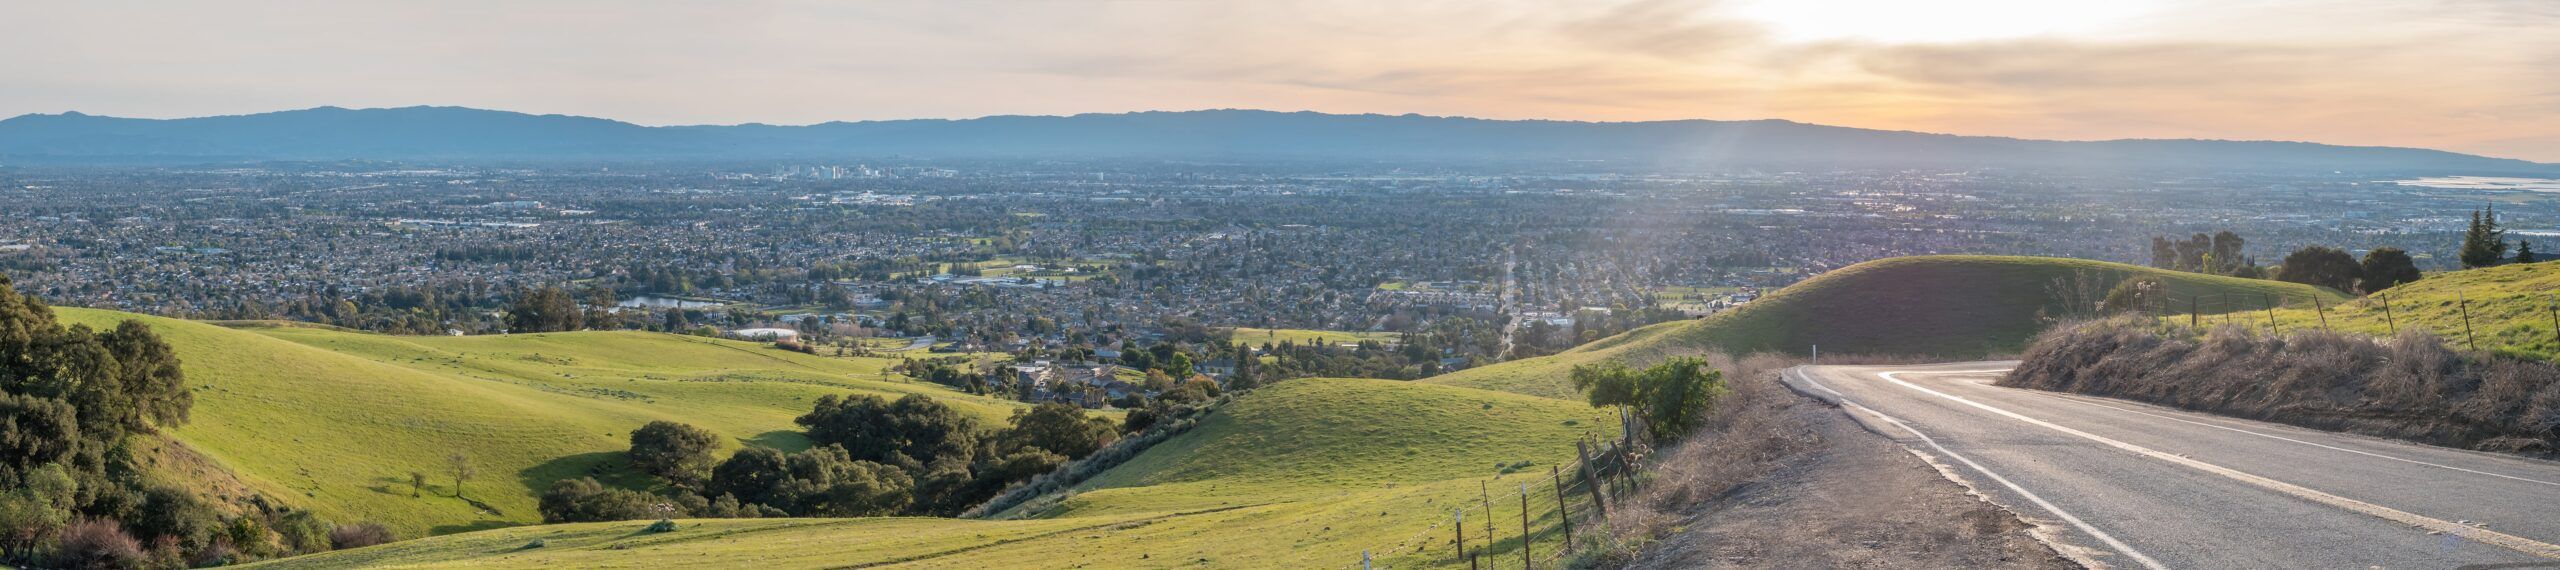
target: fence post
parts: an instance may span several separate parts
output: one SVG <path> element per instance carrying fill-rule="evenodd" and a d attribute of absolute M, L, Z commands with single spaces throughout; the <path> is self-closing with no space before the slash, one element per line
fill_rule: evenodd
<path fill-rule="evenodd" d="M 2200 327 L 2200 313 L 2197 306 L 2197 296 L 2190 295 L 2190 328 L 2196 328 Z"/>
<path fill-rule="evenodd" d="M 1554 485 L 1556 493 L 1556 499 L 1559 509 L 1559 522 L 1562 529 L 1564 540 L 1562 550 L 1569 550 L 1572 545 L 1572 532 L 1571 515 L 1568 505 L 1560 468 L 1551 464 L 1551 481 Z"/>
<path fill-rule="evenodd" d="M 1464 540 L 1463 525 L 1463 507 L 1453 510 L 1454 522 L 1453 527 L 1455 531 L 1457 544 L 1455 553 L 1458 557 L 1467 559 L 1471 570 L 1475 568 L 1474 559 L 1467 554 L 1466 544 Z"/>
<path fill-rule="evenodd" d="M 1599 475 L 1590 453 L 1586 440 L 1577 440 L 1577 448 L 1580 460 L 1583 467 L 1583 478 L 1586 486 L 1592 495 L 1595 507 L 1601 519 L 1605 521 L 1608 516 L 1608 510 L 1606 496 L 1599 483 Z"/>
<path fill-rule="evenodd" d="M 2325 316 L 2325 309 L 2323 305 L 2315 294 L 2311 298 L 2315 306 L 2315 311 L 2319 313 L 2322 330 L 2325 332 L 2331 330 Z"/>
<path fill-rule="evenodd" d="M 2396 337 L 2396 318 L 2393 313 L 2387 293 L 2383 293 L 2380 295 L 2386 314 L 2386 323 L 2389 328 L 2389 333 Z"/>
<path fill-rule="evenodd" d="M 1485 532 L 1485 543 L 1488 548 L 1498 542 L 1498 530 L 1494 523 L 1494 510 L 1490 503 L 1489 494 L 1489 484 L 1480 480 L 1480 499 L 1487 512 L 1485 516 L 1485 521 L 1482 527 Z"/>
<path fill-rule="evenodd" d="M 2476 339 L 2471 326 L 2467 308 L 2467 298 L 2457 289 L 2457 298 L 2466 337 L 2466 343 L 2471 351 L 2478 351 Z"/>
<path fill-rule="evenodd" d="M 1530 504 L 1529 493 L 1524 481 L 1520 486 L 1520 491 L 1522 508 L 1521 515 L 1522 524 L 1521 529 L 1523 559 L 1524 563 L 1524 570 L 1530 570 L 1533 564 L 1531 556 L 1531 536 L 1529 532 L 1530 520 L 1529 510 Z"/>
<path fill-rule="evenodd" d="M 2269 319 L 2271 335 L 2281 335 L 2281 331 L 2273 311 L 2275 307 L 2275 301 L 2263 293 L 2260 295 L 2265 306 L 2265 312 Z"/>
<path fill-rule="evenodd" d="M 2550 312 L 2554 326 L 2555 349 L 2560 349 L 2560 304 L 2548 304 L 2547 302 L 2546 307 Z"/>

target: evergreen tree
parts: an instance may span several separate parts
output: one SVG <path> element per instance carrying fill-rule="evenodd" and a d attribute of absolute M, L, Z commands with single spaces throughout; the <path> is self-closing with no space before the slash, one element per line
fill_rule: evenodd
<path fill-rule="evenodd" d="M 2458 256 L 2464 268 L 2476 268 L 2497 265 L 2506 259 L 2507 244 L 2503 241 L 2504 231 L 2498 227 L 2493 206 L 2474 212 Z"/>
<path fill-rule="evenodd" d="M 2514 262 L 2520 264 L 2525 264 L 2534 263 L 2538 261 L 2536 254 L 2532 249 L 2528 241 L 2520 239 L 2517 243 L 2517 252 L 2514 257 Z"/>

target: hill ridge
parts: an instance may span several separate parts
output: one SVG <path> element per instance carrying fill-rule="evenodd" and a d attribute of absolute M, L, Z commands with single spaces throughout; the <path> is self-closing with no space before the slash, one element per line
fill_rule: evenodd
<path fill-rule="evenodd" d="M 262 160 L 622 160 L 898 156 L 975 157 L 1230 157 L 1335 160 L 1602 160 L 1703 167 L 1971 167 L 2216 169 L 2552 175 L 2560 165 L 2425 149 L 2264 140 L 2170 139 L 2048 140 L 1820 125 L 1780 119 L 1728 120 L 1587 121 L 1226 109 L 1056 115 L 993 115 L 975 118 L 831 121 L 805 125 L 740 124 L 647 126 L 604 118 L 423 105 L 408 107 L 352 109 L 333 107 L 176 119 L 119 118 L 79 113 L 26 114 L 0 121 L 0 158 L 18 163 L 183 162 Z"/>

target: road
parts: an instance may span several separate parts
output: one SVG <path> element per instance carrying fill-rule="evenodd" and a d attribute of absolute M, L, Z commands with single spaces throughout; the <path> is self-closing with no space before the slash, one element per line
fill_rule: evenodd
<path fill-rule="evenodd" d="M 2119 568 L 2439 568 L 2485 565 L 2497 568 L 2560 567 L 2560 463 L 2437 447 L 2222 417 L 2124 401 L 1989 385 L 2014 361 L 1888 367 L 1810 366 L 1787 370 L 1786 381 L 1800 391 L 1839 403 L 1861 422 L 1939 464 L 1944 472 L 2051 532 L 2050 540 L 2081 561 Z"/>

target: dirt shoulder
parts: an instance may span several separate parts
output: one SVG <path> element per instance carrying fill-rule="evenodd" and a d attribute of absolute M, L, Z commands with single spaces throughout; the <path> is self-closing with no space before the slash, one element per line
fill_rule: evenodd
<path fill-rule="evenodd" d="M 2032 526 L 1998 506 L 1985 502 L 1897 443 L 1868 431 L 1838 408 L 1775 386 L 1774 379 L 1762 385 L 1737 386 L 1736 406 L 1748 406 L 1691 443 L 1702 447 L 1666 450 L 1660 484 L 1648 494 L 1657 499 L 1652 507 L 1676 529 L 1635 557 L 1629 568 L 1855 567 L 1860 568 L 2079 568 L 2032 536 Z M 1687 485 L 1694 498 L 1670 496 L 1663 487 Z"/>

